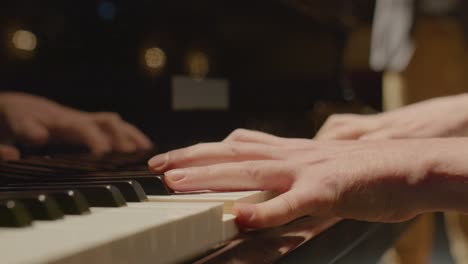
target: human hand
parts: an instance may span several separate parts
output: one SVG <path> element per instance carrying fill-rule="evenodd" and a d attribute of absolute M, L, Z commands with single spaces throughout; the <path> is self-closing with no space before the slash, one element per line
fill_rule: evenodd
<path fill-rule="evenodd" d="M 373 139 L 406 138 L 446 137 L 461 136 L 468 131 L 468 95 L 454 96 L 439 98 L 426 101 L 388 112 L 374 115 L 356 115 L 348 114 L 334 115 L 329 118 L 318 132 L 315 139 L 319 140 L 342 139 Z"/>
<path fill-rule="evenodd" d="M 148 138 L 134 126 L 124 121 L 115 113 L 99 112 L 101 113 L 91 113 L 80 111 L 66 107 L 41 97 L 20 93 L 6 92 L 0 94 L 0 140 L 4 142 L 11 141 L 40 146 L 48 143 L 52 140 L 62 143 L 77 145 L 83 145 L 89 148 L 92 153 L 99 154 L 112 151 L 128 152 L 147 149 L 151 148 L 152 144 Z"/>
<path fill-rule="evenodd" d="M 0 161 L 18 160 L 20 157 L 20 153 L 18 149 L 14 147 L 13 146 L 0 144 Z"/>
<path fill-rule="evenodd" d="M 261 228 L 279 225 L 305 215 L 351 218 L 360 220 L 389 222 L 407 220 L 422 212 L 442 207 L 433 197 L 440 197 L 427 181 L 427 176 L 433 168 L 433 158 L 443 149 L 447 149 L 445 139 L 390 140 L 370 141 L 316 141 L 304 139 L 286 139 L 254 131 L 236 130 L 222 142 L 200 144 L 158 155 L 148 162 L 150 168 L 157 172 L 165 172 L 167 184 L 176 191 L 186 191 L 209 190 L 218 191 L 271 190 L 281 194 L 275 198 L 260 204 L 236 204 L 235 209 L 238 223 L 245 228 Z"/>

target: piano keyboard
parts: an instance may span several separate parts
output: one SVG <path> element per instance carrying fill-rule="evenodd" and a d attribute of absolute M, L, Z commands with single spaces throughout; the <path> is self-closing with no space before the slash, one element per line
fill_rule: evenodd
<path fill-rule="evenodd" d="M 175 194 L 165 186 L 161 175 L 155 175 L 135 163 L 135 157 L 124 157 L 118 156 L 101 158 L 63 156 L 55 158 L 45 158 L 35 157 L 16 162 L 3 163 L 0 168 L 0 263 L 176 263 L 193 259 L 213 249 L 222 242 L 232 239 L 238 233 L 232 213 L 233 202 L 261 202 L 272 196 L 269 192 L 210 193 Z"/>

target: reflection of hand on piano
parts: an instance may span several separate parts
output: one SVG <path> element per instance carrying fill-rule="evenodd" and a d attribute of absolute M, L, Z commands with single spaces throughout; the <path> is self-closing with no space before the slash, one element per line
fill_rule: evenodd
<path fill-rule="evenodd" d="M 88 113 L 69 108 L 40 97 L 18 93 L 0 93 L 0 107 L 1 123 L 0 140 L 38 146 L 47 144 L 52 140 L 57 142 L 76 145 L 82 145 L 87 147 L 94 153 L 103 153 L 111 151 L 128 152 L 151 148 L 151 142 L 145 135 L 132 125 L 124 121 L 116 113 Z M 11 155 L 3 158 L 11 159 Z M 4 153 L 0 148 L 0 154 Z"/>

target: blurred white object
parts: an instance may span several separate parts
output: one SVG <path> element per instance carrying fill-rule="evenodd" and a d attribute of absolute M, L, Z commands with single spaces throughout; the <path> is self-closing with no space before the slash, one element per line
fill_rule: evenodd
<path fill-rule="evenodd" d="M 412 27 L 414 14 L 414 0 L 377 0 L 376 5 L 372 32 L 370 64 L 371 68 L 377 71 L 385 71 L 399 72 L 405 69 L 409 63 L 414 52 L 414 45 L 410 37 L 410 32 Z"/>
<path fill-rule="evenodd" d="M 413 23 L 415 3 L 415 0 L 377 0 L 376 3 L 372 33 L 371 48 L 370 65 L 373 70 L 382 71 L 401 72 L 406 68 L 411 60 L 415 47 L 410 35 Z M 423 14 L 434 15 L 445 15 L 458 7 L 460 0 L 420 0 L 417 7 Z"/>

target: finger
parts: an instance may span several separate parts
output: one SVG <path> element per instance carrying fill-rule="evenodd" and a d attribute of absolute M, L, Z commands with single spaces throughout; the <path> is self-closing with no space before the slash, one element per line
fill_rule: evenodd
<path fill-rule="evenodd" d="M 276 137 L 276 136 L 261 132 L 257 131 L 242 129 L 236 129 L 236 130 L 232 132 L 229 136 L 224 139 L 224 142 L 247 142 L 264 144 L 280 146 L 284 144 L 283 140 L 285 139 L 278 137 Z"/>
<path fill-rule="evenodd" d="M 357 139 L 361 135 L 373 130 L 376 129 L 375 125 L 377 124 L 375 121 L 377 117 L 375 115 L 371 116 L 367 116 L 352 114 L 337 114 L 329 117 L 325 123 L 316 134 L 315 139 L 319 140 L 346 139 Z"/>
<path fill-rule="evenodd" d="M 49 139 L 49 132 L 46 126 L 40 123 L 33 120 L 24 120 L 19 120 L 12 124 L 12 133 L 16 139 L 23 143 L 35 145 L 43 145 L 47 143 Z"/>
<path fill-rule="evenodd" d="M 264 160 L 279 159 L 281 158 L 280 154 L 282 153 L 278 148 L 266 145 L 249 143 L 220 142 L 222 143 L 208 143 L 200 144 L 158 155 L 149 160 L 148 164 L 151 169 L 158 172 L 169 170 L 175 168 L 201 166 L 229 162 L 236 162 L 250 160 Z"/>
<path fill-rule="evenodd" d="M 325 134 L 323 131 L 316 135 L 315 140 L 352 140 L 360 138 L 361 136 L 365 134 L 369 131 L 367 127 L 341 127 L 333 130 L 329 130 Z"/>
<path fill-rule="evenodd" d="M 399 130 L 392 129 L 389 129 L 385 130 L 381 130 L 371 133 L 364 135 L 363 135 L 358 139 L 363 140 L 373 140 L 392 139 L 403 138 L 405 137 L 401 131 Z"/>
<path fill-rule="evenodd" d="M 255 229 L 272 227 L 288 223 L 297 218 L 307 215 L 297 196 L 293 190 L 291 190 L 263 203 L 257 204 L 235 204 L 234 209 L 237 224 L 243 229 Z"/>
<path fill-rule="evenodd" d="M 294 180 L 295 172 L 293 168 L 284 162 L 272 161 L 249 161 L 247 162 L 225 163 L 202 167 L 194 167 L 183 169 L 177 169 L 169 171 L 165 173 L 165 181 L 171 188 L 177 191 L 191 191 L 202 190 L 225 191 L 256 190 L 270 190 L 282 192 L 290 188 Z"/>
<path fill-rule="evenodd" d="M 327 130 L 332 130 L 340 126 L 346 125 L 354 121 L 358 120 L 361 116 L 353 114 L 333 114 L 327 118 L 325 122 L 320 129 L 320 130 L 317 134 L 321 133 L 326 133 L 329 131 Z"/>
<path fill-rule="evenodd" d="M 112 113 L 101 113 L 94 115 L 94 119 L 99 127 L 103 130 L 111 141 L 112 149 L 119 152 L 133 152 L 137 150 L 137 145 L 127 133 L 127 128 L 122 120 L 119 115 Z"/>
<path fill-rule="evenodd" d="M 52 128 L 53 135 L 58 139 L 68 143 L 82 145 L 87 146 L 93 154 L 102 154 L 108 152 L 110 152 L 112 148 L 110 138 L 90 119 L 82 119 L 76 120 L 71 124 L 67 123 L 53 124 L 57 126 Z"/>
<path fill-rule="evenodd" d="M 130 138 L 136 145 L 138 150 L 148 150 L 153 148 L 153 144 L 150 139 L 137 128 L 134 126 L 124 121 L 123 123 L 123 127 L 126 131 L 127 134 Z"/>
<path fill-rule="evenodd" d="M 19 160 L 20 158 L 20 153 L 18 149 L 12 146 L 4 145 L 0 145 L 0 160 L 4 161 L 13 160 Z"/>

